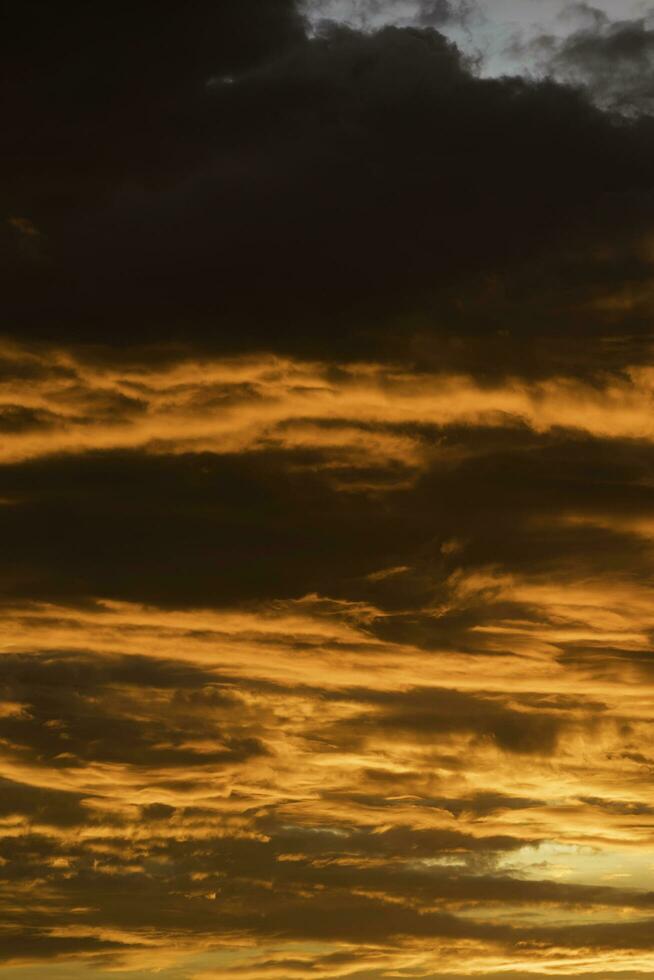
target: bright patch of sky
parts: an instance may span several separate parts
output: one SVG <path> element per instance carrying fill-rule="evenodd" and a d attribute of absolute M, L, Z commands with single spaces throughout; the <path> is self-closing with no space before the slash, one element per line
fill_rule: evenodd
<path fill-rule="evenodd" d="M 559 0 L 450 0 L 363 0 L 306 0 L 305 11 L 311 25 L 316 28 L 322 20 L 330 20 L 364 30 L 375 30 L 385 25 L 408 26 L 433 26 L 456 42 L 466 53 L 478 59 L 480 73 L 489 76 L 508 74 L 540 74 L 543 70 L 538 48 L 529 43 L 544 35 L 562 39 L 580 29 L 592 29 L 603 21 L 622 21 L 639 18 L 653 19 L 651 0 L 596 0 L 590 3 L 572 3 Z M 449 8 L 451 17 L 445 17 Z"/>
<path fill-rule="evenodd" d="M 609 885 L 625 888 L 650 889 L 654 867 L 654 852 L 628 846 L 622 848 L 615 842 L 609 850 L 582 845 L 553 842 L 540 844 L 536 848 L 529 846 L 522 848 L 499 862 L 500 870 L 528 878 L 555 880 L 590 886 Z"/>

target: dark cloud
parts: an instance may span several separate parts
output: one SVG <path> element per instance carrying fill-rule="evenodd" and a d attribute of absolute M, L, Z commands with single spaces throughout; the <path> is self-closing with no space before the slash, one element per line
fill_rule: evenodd
<path fill-rule="evenodd" d="M 407 488 L 346 493 L 333 485 L 334 468 L 320 469 L 330 456 L 322 450 L 258 451 L 246 454 L 144 455 L 140 453 L 111 452 L 48 458 L 2 467 L 2 492 L 14 505 L 1 509 L 5 593 L 22 599 L 100 597 L 191 605 L 215 605 L 259 599 L 298 598 L 311 592 L 371 602 L 392 614 L 373 624 L 376 636 L 393 642 L 405 637 L 427 649 L 438 647 L 487 617 L 504 618 L 530 611 L 485 592 L 436 618 L 422 609 L 448 593 L 447 578 L 455 570 L 492 564 L 500 549 L 505 569 L 526 574 L 546 574 L 555 567 L 572 575 L 592 573 L 600 556 L 605 571 L 631 566 L 632 573 L 649 574 L 653 558 L 646 540 L 629 531 L 629 521 L 651 519 L 652 505 L 647 479 L 653 462 L 649 443 L 600 440 L 562 433 L 540 438 L 501 428 L 495 431 L 446 430 L 440 434 L 460 462 L 436 461 Z M 343 466 L 341 479 L 356 483 L 366 471 Z M 406 566 L 401 576 L 374 578 L 377 570 Z M 583 520 L 565 522 L 566 515 Z"/>
<path fill-rule="evenodd" d="M 381 505 L 337 494 L 315 475 L 288 467 L 286 454 L 218 457 L 210 455 L 165 457 L 110 453 L 51 461 L 5 471 L 4 491 L 23 498 L 23 504 L 6 515 L 6 560 L 11 552 L 13 569 L 5 580 L 8 593 L 23 597 L 88 595 L 148 599 L 198 605 L 262 598 L 296 596 L 322 589 L 328 579 L 340 578 L 346 561 L 351 573 L 365 575 L 372 563 L 383 561 L 384 542 L 379 530 L 388 520 Z"/>
<path fill-rule="evenodd" d="M 199 4 L 190 19 L 157 6 L 156 31 L 147 33 L 148 7 L 134 21 L 113 8 L 111 32 L 80 8 L 54 26 L 45 13 L 40 44 L 48 53 L 38 74 L 26 76 L 22 58 L 12 59 L 16 158 L 4 164 L 14 210 L 32 219 L 47 241 L 40 264 L 25 266 L 6 246 L 8 322 L 35 335 L 116 342 L 189 336 L 227 349 L 269 346 L 308 353 L 338 349 L 360 355 L 375 341 L 378 354 L 406 350 L 406 338 L 497 332 L 556 334 L 572 318 L 584 337 L 595 329 L 594 317 L 578 310 L 626 266 L 633 281 L 646 277 L 648 264 L 628 251 L 629 238 L 651 215 L 651 127 L 647 120 L 618 125 L 568 88 L 518 79 L 481 80 L 471 74 L 455 48 L 433 29 L 388 29 L 367 35 L 336 27 L 306 40 L 289 3 L 269 4 Z M 625 253 L 602 265 L 592 242 L 625 240 Z M 48 172 L 47 192 L 24 162 Z M 26 37 L 30 4 L 19 25 Z M 52 94 L 46 104 L 39 96 L 44 84 Z M 643 331 L 637 314 L 629 332 Z M 568 291 L 573 268 L 576 297 Z"/>
<path fill-rule="evenodd" d="M 0 736 L 11 748 L 16 758 L 30 765 L 45 764 L 56 768 L 84 766 L 94 762 L 141 766 L 205 766 L 238 765 L 267 752 L 259 738 L 242 728 L 245 719 L 237 717 L 234 724 L 225 718 L 235 706 L 229 695 L 216 688 L 202 672 L 162 663 L 125 659 L 99 661 L 78 656 L 28 654 L 4 657 L 0 666 L 0 688 L 9 703 L 20 705 L 22 710 L 0 719 Z M 183 686 L 201 684 L 204 679 L 203 698 L 185 696 Z M 147 695 L 150 710 L 138 710 L 138 706 Z"/>
<path fill-rule="evenodd" d="M 355 741 L 366 736 L 366 731 L 383 732 L 392 737 L 408 735 L 420 741 L 437 742 L 439 736 L 463 731 L 479 738 L 492 739 L 502 750 L 520 754 L 550 754 L 555 750 L 558 737 L 567 724 L 565 717 L 540 710 L 534 713 L 514 710 L 496 701 L 451 690 L 419 689 L 396 694 L 368 696 L 370 703 L 379 707 L 376 712 L 359 716 L 344 725 Z"/>
<path fill-rule="evenodd" d="M 47 961 L 95 954 L 121 950 L 125 946 L 119 942 L 102 939 L 92 935 L 84 936 L 62 936 L 52 935 L 45 929 L 41 930 L 20 928 L 20 930 L 6 929 L 0 939 L 0 960 L 5 962 L 36 961 Z"/>
<path fill-rule="evenodd" d="M 5 404 L 0 406 L 0 432 L 13 433 L 47 428 L 56 421 L 56 416 L 46 411 L 40 411 L 31 409 L 18 405 Z"/>
<path fill-rule="evenodd" d="M 53 824 L 57 826 L 68 826 L 84 823 L 87 814 L 82 805 L 82 796 L 77 793 L 42 788 L 19 783 L 3 778 L 0 782 L 0 816 L 5 817 L 20 815 L 40 824 Z"/>

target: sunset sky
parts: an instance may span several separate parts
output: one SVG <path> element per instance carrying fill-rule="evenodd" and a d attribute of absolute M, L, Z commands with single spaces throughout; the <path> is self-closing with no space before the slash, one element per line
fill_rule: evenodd
<path fill-rule="evenodd" d="M 0 340 L 0 975 L 3 980 L 638 980 L 654 977 L 654 12 L 638 0 L 568 3 L 551 0 L 77 0 L 3 3 L 5 94 L 0 271 L 3 316 Z"/>

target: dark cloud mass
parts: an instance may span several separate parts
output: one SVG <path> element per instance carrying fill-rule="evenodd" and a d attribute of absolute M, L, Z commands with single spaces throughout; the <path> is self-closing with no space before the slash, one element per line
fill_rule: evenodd
<path fill-rule="evenodd" d="M 24 49 L 16 57 L 5 192 L 12 210 L 40 230 L 40 253 L 27 255 L 18 247 L 15 228 L 7 225 L 3 250 L 8 322 L 39 338 L 121 342 L 189 338 L 221 348 L 263 347 L 321 355 L 337 346 L 343 354 L 365 356 L 376 335 L 393 354 L 417 333 L 446 338 L 454 334 L 568 330 L 570 319 L 595 334 L 598 324 L 587 322 L 600 283 L 608 290 L 627 276 L 636 291 L 649 274 L 649 259 L 639 253 L 640 238 L 648 233 L 651 209 L 652 127 L 648 118 L 621 125 L 593 108 L 582 96 L 553 84 L 475 78 L 454 46 L 431 28 L 389 29 L 366 35 L 333 25 L 308 41 L 289 3 L 196 3 L 190 16 L 177 5 L 155 17 L 151 8 L 133 18 L 126 7 L 72 17 L 69 31 L 44 14 L 45 52 L 37 71 L 26 72 Z M 30 4 L 19 6 L 17 37 L 29 45 L 28 19 Z M 629 332 L 643 330 L 642 311 L 634 304 Z"/>
<path fill-rule="evenodd" d="M 460 979 L 637 978 L 654 976 L 652 697 L 654 693 L 654 361 L 654 124 L 651 113 L 651 18 L 572 4 L 548 36 L 535 24 L 511 42 L 533 71 L 491 77 L 480 52 L 493 5 L 407 0 L 297 4 L 291 0 L 59 3 L 4 3 L 5 151 L 2 157 L 0 400 L 0 973 L 9 980 L 129 980 Z"/>

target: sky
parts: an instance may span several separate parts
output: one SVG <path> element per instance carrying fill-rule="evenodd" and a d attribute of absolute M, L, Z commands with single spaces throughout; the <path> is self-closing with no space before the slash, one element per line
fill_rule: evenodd
<path fill-rule="evenodd" d="M 436 28 L 458 45 L 465 54 L 474 59 L 477 71 L 488 77 L 517 74 L 541 78 L 551 74 L 566 82 L 572 70 L 579 67 L 578 60 L 562 63 L 553 57 L 558 49 L 589 34 L 595 41 L 616 31 L 623 41 L 632 33 L 652 28 L 654 8 L 645 0 L 598 0 L 594 3 L 559 0 L 306 0 L 302 8 L 312 31 L 318 30 L 322 21 L 329 20 L 361 30 L 370 31 L 388 26 Z M 603 76 L 613 76 L 623 67 L 619 43 L 608 56 L 602 58 Z M 625 61 L 634 73 L 643 68 L 643 61 L 631 50 Z M 651 72 L 649 44 L 646 40 L 641 53 L 645 54 L 646 70 Z M 593 52 L 601 57 L 600 50 L 596 44 Z M 571 79 L 578 83 L 582 78 L 577 76 Z"/>
<path fill-rule="evenodd" d="M 226 0 L 48 3 L 5 4 L 6 151 L 1 157 L 0 289 L 0 969 L 1 980 L 638 980 L 654 976 L 654 125 L 654 12 L 639 2 L 561 4 L 552 0 L 360 0 Z"/>

